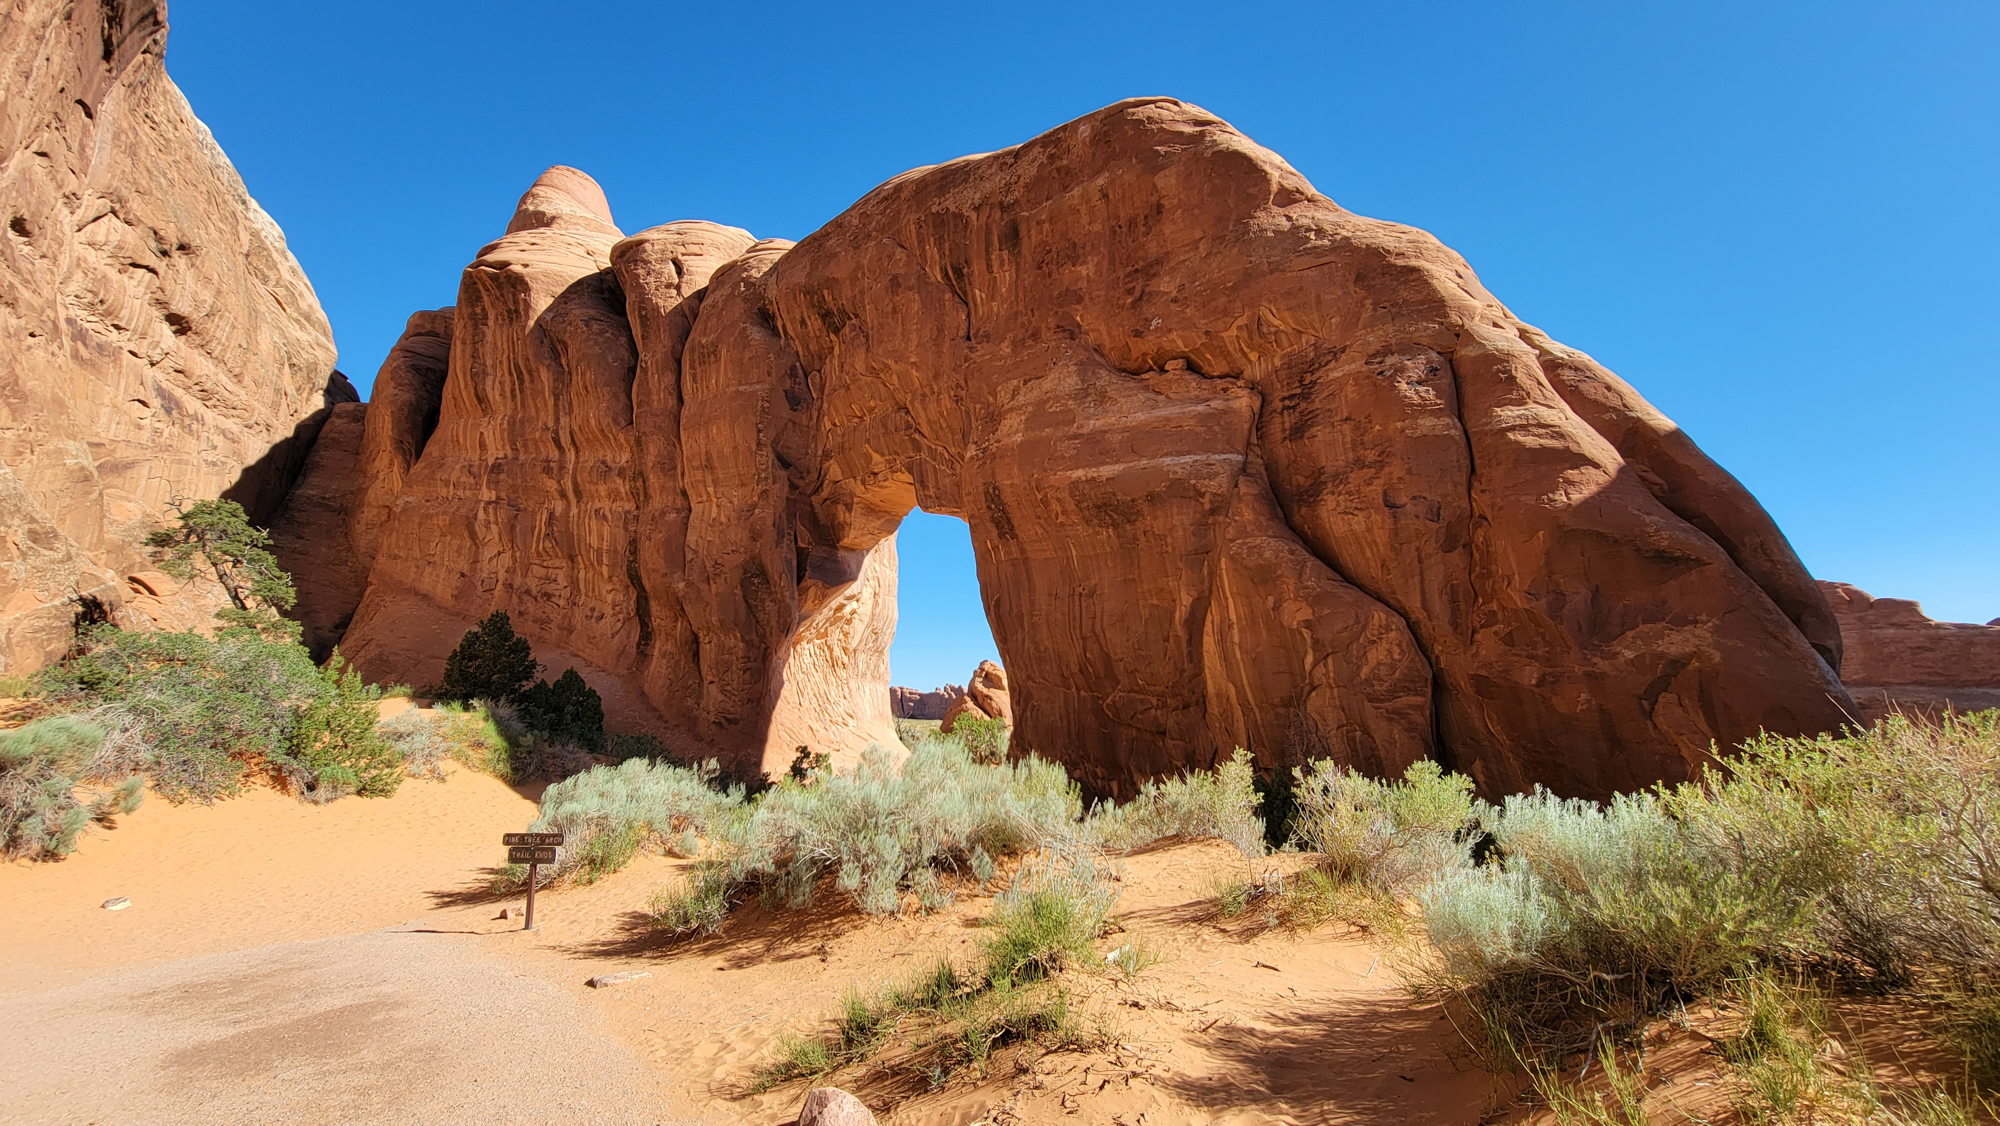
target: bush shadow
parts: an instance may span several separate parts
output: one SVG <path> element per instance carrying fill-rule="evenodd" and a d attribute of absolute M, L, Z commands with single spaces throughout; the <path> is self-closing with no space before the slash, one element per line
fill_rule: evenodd
<path fill-rule="evenodd" d="M 1418 1006 L 1399 996 L 1343 998 L 1331 1005 L 1268 1010 L 1255 1016 L 1256 1024 L 1220 1022 L 1205 1035 L 1203 1047 L 1220 1065 L 1202 1074 L 1156 1072 L 1151 1081 L 1190 1103 L 1219 1110 L 1260 1107 L 1273 1113 L 1296 1114 L 1309 1108 L 1334 1109 L 1340 1122 L 1473 1122 L 1466 1110 L 1504 1098 L 1499 1079 L 1482 1070 L 1454 1062 L 1450 1048 L 1459 1036 L 1439 1005 Z"/>
<path fill-rule="evenodd" d="M 658 929 L 645 911 L 624 911 L 610 935 L 563 948 L 567 953 L 590 958 L 621 959 L 637 958 L 674 959 L 684 957 L 721 958 L 726 969 L 741 969 L 816 958 L 825 961 L 829 951 L 826 936 L 842 934 L 867 924 L 870 919 L 843 896 L 822 896 L 812 905 L 801 908 L 766 908 L 753 900 L 732 910 L 717 933 L 675 936 Z"/>

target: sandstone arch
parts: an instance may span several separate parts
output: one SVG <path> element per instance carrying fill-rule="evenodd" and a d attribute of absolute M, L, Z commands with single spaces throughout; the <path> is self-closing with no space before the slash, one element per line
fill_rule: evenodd
<path fill-rule="evenodd" d="M 1515 320 L 1457 256 L 1423 232 L 1346 213 L 1276 157 L 1201 110 L 1166 98 L 1111 106 L 1014 148 L 897 176 L 796 246 L 705 223 L 671 223 L 622 240 L 595 185 L 571 169 L 546 174 L 462 285 L 439 421 L 390 518 L 348 646 L 378 669 L 409 661 L 411 606 L 464 622 L 505 605 L 540 642 L 576 655 L 628 710 L 738 762 L 783 767 L 795 725 L 820 716 L 820 739 L 887 727 L 886 667 L 876 715 L 872 645 L 887 646 L 894 527 L 914 504 L 969 521 L 988 615 L 1010 674 L 1019 746 L 1059 760 L 1096 792 L 1124 793 L 1141 777 L 1208 763 L 1240 742 L 1269 757 L 1303 719 L 1360 768 L 1386 772 L 1435 754 L 1501 792 L 1537 783 L 1588 796 L 1688 775 L 1715 740 L 1835 727 L 1850 704 L 1836 676 L 1840 639 L 1823 597 L 1757 502 L 1616 376 Z"/>

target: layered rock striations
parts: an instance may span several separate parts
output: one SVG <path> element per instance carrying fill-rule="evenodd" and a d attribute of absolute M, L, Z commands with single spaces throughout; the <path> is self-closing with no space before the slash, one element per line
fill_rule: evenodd
<path fill-rule="evenodd" d="M 1095 793 L 1126 794 L 1143 778 L 1211 764 L 1240 744 L 1275 765 L 1300 735 L 1374 774 L 1434 756 L 1500 793 L 1539 783 L 1584 796 L 1689 777 L 1717 742 L 1836 727 L 1852 704 L 1838 678 L 1842 636 L 1820 592 L 1756 500 L 1620 379 L 1512 317 L 1459 257 L 1423 232 L 1346 213 L 1273 155 L 1202 110 L 1168 99 L 1139 99 L 1096 112 L 1015 148 L 899 175 L 796 246 L 705 223 L 673 223 L 621 241 L 597 187 L 572 169 L 547 173 L 463 280 L 437 429 L 399 487 L 346 645 L 378 675 L 419 680 L 471 621 L 501 606 L 540 644 L 577 656 L 608 704 L 738 765 L 781 769 L 799 744 L 886 729 L 893 531 L 914 505 L 970 523 L 986 611 L 1007 666 L 1014 749 L 1060 760 Z"/>
<path fill-rule="evenodd" d="M 330 407 L 356 397 L 334 366 L 332 336 L 310 284 L 272 223 L 163 69 L 164 9 L 156 0 L 78 4 L 22 0 L 0 20 L 0 68 L 7 92 L 0 114 L 0 338 L 0 543 L 0 673 L 19 673 L 48 662 L 68 646 L 77 597 L 95 598 L 126 625 L 204 623 L 217 598 L 148 578 L 143 535 L 171 515 L 171 502 L 227 495 L 266 523 L 289 489 Z"/>
<path fill-rule="evenodd" d="M 1933 717 L 1945 711 L 1967 712 L 2000 707 L 2000 618 L 1983 625 L 1934 621 L 1924 614 L 1917 601 L 1875 597 L 1846 583 L 1821 582 L 1845 641 L 1843 677 L 1858 707 L 1857 717 L 1871 723 L 1894 711 Z"/>

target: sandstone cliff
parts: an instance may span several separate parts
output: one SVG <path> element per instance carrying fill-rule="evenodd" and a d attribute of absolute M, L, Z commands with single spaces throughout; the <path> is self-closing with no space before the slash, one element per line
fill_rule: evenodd
<path fill-rule="evenodd" d="M 898 719 L 942 720 L 955 699 L 964 694 L 964 689 L 956 685 L 947 685 L 927 692 L 903 686 L 892 686 L 890 703 L 892 714 Z"/>
<path fill-rule="evenodd" d="M 899 175 L 795 246 L 707 223 L 672 223 L 621 241 L 599 188 L 574 169 L 551 169 L 464 274 L 437 429 L 399 487 L 346 645 L 373 675 L 423 680 L 470 621 L 505 607 L 554 664 L 576 660 L 618 715 L 744 766 L 782 769 L 798 746 L 886 731 L 893 530 L 915 504 L 970 523 L 987 614 L 1008 667 L 1015 749 L 1060 760 L 1095 793 L 1128 794 L 1138 779 L 1210 764 L 1239 744 L 1275 765 L 1301 732 L 1362 770 L 1387 774 L 1434 755 L 1500 793 L 1539 783 L 1582 796 L 1690 777 L 1716 741 L 1835 728 L 1853 705 L 1837 677 L 1842 635 L 1820 592 L 1756 500 L 1618 377 L 1513 318 L 1460 258 L 1423 232 L 1346 213 L 1273 155 L 1202 110 L 1168 99 L 1139 99 L 1096 112 L 1015 148 Z"/>
<path fill-rule="evenodd" d="M 1916 601 L 1875 597 L 1846 583 L 1821 582 L 1843 636 L 1845 651 L 1843 677 L 1858 707 L 1858 718 L 1871 723 L 1892 711 L 1931 716 L 1946 710 L 1973 711 L 2000 707 L 2000 618 L 1985 625 L 1940 622 L 1927 618 Z"/>
<path fill-rule="evenodd" d="M 166 18 L 159 0 L 95 3 L 19 0 L 0 21 L 0 203 L 6 211 L 0 240 L 0 425 L 0 673 L 23 672 L 47 662 L 67 647 L 76 596 L 96 598 L 128 625 L 203 623 L 216 601 L 197 590 L 163 593 L 149 584 L 142 536 L 168 516 L 171 500 L 228 496 L 267 522 L 293 481 L 329 406 L 356 397 L 334 368 L 332 335 L 311 287 L 276 226 L 249 196 L 240 178 L 162 68 Z"/>

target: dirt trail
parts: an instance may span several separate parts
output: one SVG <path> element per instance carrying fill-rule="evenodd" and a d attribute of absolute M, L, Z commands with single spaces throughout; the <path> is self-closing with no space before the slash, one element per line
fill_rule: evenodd
<path fill-rule="evenodd" d="M 113 972 L 52 991 L 0 996 L 0 1022 L 12 1031 L 0 1123 L 552 1123 L 652 1124 L 665 1121 L 658 1076 L 625 1047 L 595 1031 L 596 1015 L 547 982 L 516 974 L 479 956 L 462 936 L 387 931 L 277 945 Z"/>

